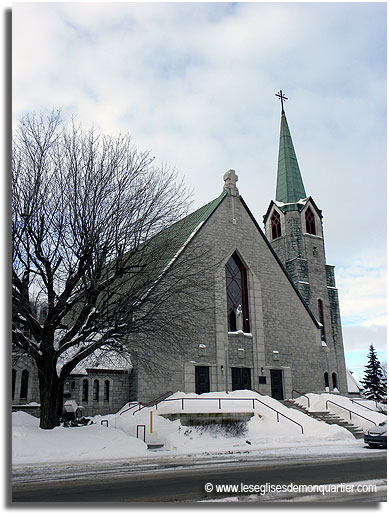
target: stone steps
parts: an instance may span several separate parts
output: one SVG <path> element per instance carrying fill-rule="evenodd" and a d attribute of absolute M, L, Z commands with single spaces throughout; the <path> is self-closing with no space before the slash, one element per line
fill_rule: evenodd
<path fill-rule="evenodd" d="M 346 421 L 337 415 L 330 413 L 326 411 L 311 412 L 291 399 L 283 401 L 285 406 L 289 408 L 296 409 L 302 412 L 311 417 L 324 422 L 330 425 L 338 425 L 346 429 L 353 434 L 356 439 L 363 439 L 364 432 L 361 428 L 356 426 L 353 424 Z"/>

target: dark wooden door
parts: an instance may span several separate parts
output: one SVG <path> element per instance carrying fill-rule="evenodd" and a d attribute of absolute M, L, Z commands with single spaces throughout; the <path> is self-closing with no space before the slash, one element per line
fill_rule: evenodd
<path fill-rule="evenodd" d="M 232 390 L 251 389 L 251 370 L 248 368 L 231 368 L 232 378 Z"/>
<path fill-rule="evenodd" d="M 195 369 L 195 378 L 196 394 L 200 394 L 209 392 L 210 391 L 209 368 L 210 367 L 204 366 L 196 366 Z"/>
<path fill-rule="evenodd" d="M 271 391 L 272 397 L 278 400 L 283 400 L 284 396 L 283 391 L 282 370 L 270 370 L 271 374 Z"/>

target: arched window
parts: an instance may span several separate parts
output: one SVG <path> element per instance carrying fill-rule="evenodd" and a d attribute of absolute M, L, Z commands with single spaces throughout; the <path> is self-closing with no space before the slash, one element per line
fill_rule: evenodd
<path fill-rule="evenodd" d="M 281 224 L 280 215 L 275 209 L 271 218 L 271 222 L 272 240 L 281 236 Z"/>
<path fill-rule="evenodd" d="M 84 379 L 82 383 L 82 401 L 84 402 L 88 402 L 88 401 L 89 383 L 87 379 Z"/>
<path fill-rule="evenodd" d="M 319 320 L 322 326 L 321 331 L 321 339 L 324 343 L 326 340 L 325 330 L 324 323 L 324 316 L 323 303 L 321 299 L 319 299 L 318 302 L 318 308 L 319 316 Z"/>
<path fill-rule="evenodd" d="M 15 392 L 16 378 L 16 370 L 14 369 L 12 369 L 12 399 L 14 399 Z"/>
<path fill-rule="evenodd" d="M 109 401 L 110 389 L 110 384 L 109 380 L 105 380 L 104 383 L 104 401 Z"/>
<path fill-rule="evenodd" d="M 98 380 L 94 380 L 93 385 L 93 399 L 94 401 L 98 401 L 99 399 L 99 382 Z"/>
<path fill-rule="evenodd" d="M 23 370 L 22 372 L 21 379 L 21 383 L 20 398 L 23 399 L 27 399 L 28 387 L 29 374 L 27 370 Z"/>
<path fill-rule="evenodd" d="M 332 384 L 333 388 L 337 388 L 337 376 L 335 372 L 333 372 L 332 375 Z"/>
<path fill-rule="evenodd" d="M 315 218 L 313 213 L 311 209 L 308 207 L 309 208 L 305 211 L 306 231 L 307 233 L 311 234 L 316 235 Z"/>
<path fill-rule="evenodd" d="M 238 328 L 237 312 L 239 307 L 241 308 L 242 326 L 244 332 L 250 332 L 248 302 L 247 277 L 246 269 L 236 252 L 235 252 L 226 264 L 226 280 L 227 302 L 228 331 L 236 331 Z"/>
<path fill-rule="evenodd" d="M 329 376 L 328 372 L 326 372 L 324 373 L 324 377 L 325 387 L 328 388 L 329 386 Z"/>

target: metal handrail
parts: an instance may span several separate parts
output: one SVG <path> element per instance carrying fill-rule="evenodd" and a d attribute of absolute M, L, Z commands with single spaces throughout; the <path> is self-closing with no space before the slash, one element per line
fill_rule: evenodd
<path fill-rule="evenodd" d="M 294 389 L 292 389 L 292 401 L 293 399 L 293 392 L 295 392 L 302 396 L 306 397 L 308 402 L 308 409 L 310 406 L 310 401 L 309 397 L 305 394 L 298 391 Z"/>
<path fill-rule="evenodd" d="M 371 411 L 376 412 L 376 411 L 358 402 L 353 399 L 350 399 L 352 403 L 354 403 L 366 409 Z M 377 408 L 377 405 L 376 406 Z"/>
<path fill-rule="evenodd" d="M 327 400 L 326 403 L 326 408 L 328 411 L 328 403 L 331 403 L 335 405 L 344 409 L 350 413 L 350 420 L 352 420 L 351 413 L 352 413 L 355 415 L 365 419 L 377 426 L 377 424 L 373 421 L 370 419 L 350 410 L 347 408 L 338 404 L 333 401 L 329 400 Z"/>
<path fill-rule="evenodd" d="M 129 407 L 124 410 L 118 414 L 121 415 L 126 412 L 132 409 L 133 409 L 141 404 L 142 403 L 136 402 L 133 403 L 135 404 L 131 405 L 132 403 L 133 402 L 129 402 Z"/>
<path fill-rule="evenodd" d="M 139 403 L 139 407 L 133 413 L 133 415 L 144 408 L 153 406 L 155 403 L 156 407 L 158 403 L 166 399 L 163 398 L 172 395 L 173 393 L 172 391 L 168 391 L 163 394 L 162 394 L 157 398 L 147 403 Z"/>
<path fill-rule="evenodd" d="M 252 401 L 252 408 L 255 409 L 255 402 L 258 402 L 277 413 L 277 422 L 279 422 L 279 415 L 280 415 L 289 420 L 300 427 L 302 431 L 302 434 L 304 434 L 304 430 L 302 425 L 294 420 L 275 409 L 270 406 L 262 401 L 256 398 L 238 398 L 234 397 L 230 398 L 221 398 L 207 397 L 200 399 L 197 397 L 193 398 L 193 397 L 182 397 L 178 398 L 170 399 L 165 399 L 159 402 L 181 401 L 181 409 L 184 410 L 184 401 L 187 400 L 218 400 L 218 408 L 221 409 L 221 400 L 234 401 Z M 158 409 L 158 403 L 156 403 L 154 408 Z"/>

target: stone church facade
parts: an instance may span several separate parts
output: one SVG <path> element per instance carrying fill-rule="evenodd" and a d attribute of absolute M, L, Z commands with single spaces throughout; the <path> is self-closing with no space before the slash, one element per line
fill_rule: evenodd
<path fill-rule="evenodd" d="M 169 391 L 200 392 L 251 389 L 278 399 L 291 398 L 294 392 L 317 392 L 332 391 L 347 395 L 347 383 L 337 289 L 335 284 L 334 267 L 326 264 L 322 218 L 322 214 L 312 198 L 306 195 L 285 114 L 282 108 L 276 197 L 270 204 L 264 218 L 264 233 L 237 189 L 237 176 L 232 169 L 225 174 L 222 195 L 176 224 L 178 229 L 184 226 L 192 236 L 183 238 L 184 245 L 178 259 L 185 259 L 185 253 L 190 253 L 194 245 L 209 246 L 218 265 L 210 274 L 208 283 L 211 294 L 210 317 L 206 320 L 199 318 L 185 344 L 185 349 L 173 356 L 168 347 L 162 351 L 160 359 L 165 368 L 164 373 L 142 365 L 142 361 L 135 363 L 132 370 L 98 369 L 91 368 L 82 374 L 73 374 L 65 387 L 71 398 L 84 406 L 86 415 L 116 411 L 130 400 L 149 401 Z M 18 368 L 13 375 L 14 404 L 23 404 L 20 394 L 22 370 Z M 37 400 L 32 370 L 29 389 L 24 385 L 26 400 Z M 94 402 L 96 380 L 101 390 L 98 402 Z M 109 403 L 104 401 L 108 381 Z M 87 379 L 90 386 L 86 395 L 84 386 Z"/>
<path fill-rule="evenodd" d="M 133 369 L 132 399 L 152 400 L 167 391 L 202 392 L 241 389 L 252 389 L 278 399 L 290 398 L 294 392 L 317 392 L 332 391 L 347 395 L 347 384 L 337 288 L 335 284 L 334 267 L 326 264 L 322 219 L 322 214 L 311 197 L 306 195 L 285 114 L 282 109 L 276 199 L 271 202 L 264 217 L 265 235 L 237 190 L 237 175 L 232 169 L 224 175 L 223 193 L 216 199 L 192 215 L 201 225 L 192 227 L 195 237 L 186 246 L 183 252 L 191 252 L 191 244 L 208 245 L 217 250 L 216 254 L 221 263 L 208 286 L 214 290 L 214 318 L 205 325 L 199 322 L 181 356 L 175 356 L 174 362 L 167 349 L 165 357 L 169 373 L 161 375 L 142 369 L 142 363 Z"/>

